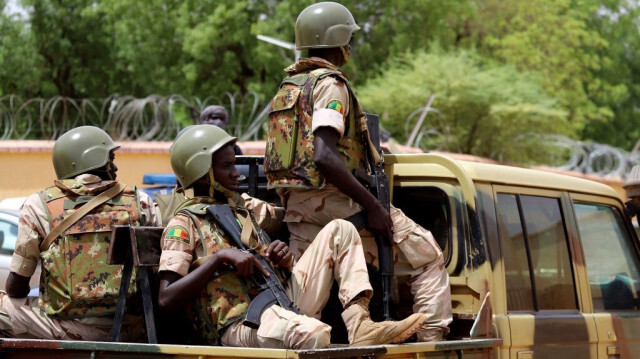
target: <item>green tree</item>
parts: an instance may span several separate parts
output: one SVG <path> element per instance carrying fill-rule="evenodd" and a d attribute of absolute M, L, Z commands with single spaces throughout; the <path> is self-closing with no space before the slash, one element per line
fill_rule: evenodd
<path fill-rule="evenodd" d="M 43 63 L 37 53 L 32 34 L 27 25 L 27 22 L 15 14 L 10 16 L 0 11 L 0 95 L 18 94 L 23 97 L 30 97 L 38 95 L 40 90 L 40 73 L 43 67 Z M 0 0 L 0 10 L 5 9 L 6 1 Z"/>
<path fill-rule="evenodd" d="M 351 10 L 356 20 L 362 29 L 355 37 L 354 47 L 352 59 L 347 65 L 346 69 L 354 83 L 363 83 L 377 76 L 385 69 L 384 65 L 389 59 L 407 52 L 420 50 L 428 48 L 431 44 L 436 43 L 446 49 L 455 48 L 460 32 L 464 31 L 464 22 L 473 15 L 473 5 L 470 1 L 458 0 L 443 1 L 437 0 L 402 0 L 392 1 L 378 0 L 374 1 L 350 0 L 341 2 Z"/>
<path fill-rule="evenodd" d="M 557 0 L 553 1 L 539 0 L 522 1 L 514 0 L 476 0 L 478 10 L 469 42 L 477 44 L 480 52 L 503 63 L 514 65 L 521 71 L 534 71 L 541 74 L 545 90 L 558 101 L 568 112 L 571 123 L 579 129 L 595 123 L 607 124 L 612 120 L 614 114 L 610 106 L 625 96 L 626 85 L 600 76 L 614 65 L 608 55 L 609 42 L 590 24 L 599 9 L 595 1 L 585 0 Z"/>
<path fill-rule="evenodd" d="M 253 60 L 253 50 L 256 46 L 258 41 L 251 33 L 251 24 L 256 21 L 264 6 L 262 2 L 224 0 L 226 1 L 192 1 L 184 1 L 179 11 L 178 31 L 184 39 L 182 49 L 187 58 L 182 65 L 182 70 L 188 87 L 195 93 L 215 93 L 220 94 L 226 91 L 245 93 L 248 89 L 248 84 L 257 80 L 257 75 Z"/>
<path fill-rule="evenodd" d="M 595 54 L 600 58 L 601 63 L 607 63 L 597 74 L 598 78 L 611 83 L 617 83 L 624 87 L 627 91 L 622 94 L 602 92 L 598 101 L 609 105 L 614 113 L 613 121 L 604 123 L 595 123 L 585 128 L 582 137 L 599 142 L 606 143 L 629 150 L 631 150 L 640 138 L 640 118 L 638 114 L 637 104 L 640 98 L 640 59 L 637 55 L 640 51 L 640 7 L 634 2 L 618 0 L 600 1 L 597 16 L 593 16 L 590 22 L 593 28 L 597 30 L 609 45 L 603 52 Z"/>
<path fill-rule="evenodd" d="M 44 65 L 40 70 L 41 78 L 43 82 L 42 96 L 49 97 L 57 94 L 66 97 L 76 98 L 85 97 L 100 97 L 108 95 L 108 79 L 107 72 L 112 64 L 111 49 L 114 40 L 105 29 L 102 19 L 102 13 L 96 10 L 95 2 L 88 0 L 62 0 L 58 1 L 38 0 L 24 0 L 23 3 L 29 10 L 30 29 L 39 55 L 44 61 Z"/>
<path fill-rule="evenodd" d="M 372 80 L 356 90 L 366 111 L 382 114 L 383 125 L 400 141 L 406 140 L 405 119 L 420 106 L 424 104 L 431 93 L 436 94 L 432 107 L 439 111 L 441 115 L 429 114 L 423 126 L 440 134 L 426 143 L 427 149 L 435 149 L 509 160 L 517 158 L 522 161 L 536 159 L 532 148 L 528 154 L 514 149 L 513 139 L 523 135 L 558 133 L 573 135 L 576 129 L 567 120 L 567 114 L 543 89 L 539 79 L 532 75 L 519 72 L 511 66 L 488 63 L 473 51 L 462 50 L 446 53 L 439 50 L 410 53 L 389 63 L 384 75 Z"/>
<path fill-rule="evenodd" d="M 182 50 L 183 40 L 177 29 L 181 1 L 147 0 L 132 1 L 124 0 L 105 0 L 100 2 L 91 10 L 97 13 L 101 13 L 105 31 L 114 39 L 110 51 L 112 59 L 107 71 L 109 92 L 142 97 L 152 94 L 163 94 L 180 93 L 184 95 L 190 95 L 186 90 L 185 82 L 181 67 L 185 57 Z"/>

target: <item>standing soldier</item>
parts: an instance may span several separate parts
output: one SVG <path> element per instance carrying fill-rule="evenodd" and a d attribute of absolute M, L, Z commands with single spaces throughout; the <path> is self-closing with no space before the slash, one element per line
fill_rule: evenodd
<path fill-rule="evenodd" d="M 0 328 L 6 337 L 84 340 L 109 340 L 122 276 L 122 266 L 106 264 L 111 231 L 114 225 L 160 225 L 160 220 L 156 207 L 149 196 L 116 180 L 115 151 L 119 148 L 105 132 L 97 127 L 83 126 L 68 131 L 57 140 L 53 149 L 53 163 L 57 178 L 53 186 L 28 197 L 21 210 L 17 241 L 6 286 L 6 293 L 0 291 Z M 142 333 L 140 316 L 125 316 L 122 336 L 127 340 L 137 340 Z M 30 290 L 29 281 L 40 258 L 42 269 L 38 298 L 25 298 Z M 134 283 L 129 294 L 133 294 L 136 287 Z"/>
<path fill-rule="evenodd" d="M 374 323 L 369 317 L 368 304 L 372 292 L 360 239 L 353 225 L 343 220 L 332 221 L 320 231 L 314 243 L 295 266 L 288 245 L 278 240 L 266 244 L 257 234 L 260 226 L 267 227 L 275 218 L 274 211 L 265 203 L 247 196 L 242 197 L 237 193 L 239 173 L 236 169 L 233 148 L 236 138 L 213 126 L 200 125 L 191 127 L 177 138 L 171 149 L 171 164 L 177 178 L 185 189 L 193 188 L 194 197 L 186 200 L 168 224 L 162 236 L 162 252 L 160 260 L 160 283 L 158 303 L 162 310 L 169 311 L 181 308 L 190 308 L 197 331 L 206 344 L 249 347 L 303 349 L 328 347 L 330 338 L 330 327 L 317 319 L 327 301 L 334 278 L 340 286 L 340 299 L 345 309 L 342 314 L 352 346 L 398 343 L 408 339 L 425 321 L 424 314 L 414 314 L 403 321 Z M 286 294 L 300 310 L 300 314 L 277 304 L 264 306 L 257 329 L 247 326 L 243 322 L 251 308 L 252 299 L 265 289 L 259 288 L 250 279 L 254 274 L 267 273 L 265 267 L 252 254 L 242 250 L 225 229 L 211 216 L 209 207 L 219 207 L 226 204 L 230 206 L 235 217 L 230 221 L 242 223 L 242 246 L 254 249 L 273 264 L 288 274 L 289 279 L 284 281 Z M 221 274 L 224 264 L 231 264 L 235 269 L 232 273 Z"/>
<path fill-rule="evenodd" d="M 635 165 L 632 169 L 626 181 L 623 186 L 626 192 L 626 196 L 630 199 L 625 203 L 626 205 L 627 212 L 631 218 L 632 217 L 636 216 L 640 210 L 640 165 Z"/>
<path fill-rule="evenodd" d="M 288 73 L 271 104 L 264 168 L 271 188 L 277 189 L 286 211 L 285 217 L 291 236 L 290 246 L 296 257 L 302 255 L 320 229 L 332 219 L 348 217 L 363 210 L 367 215 L 368 229 L 392 242 L 396 274 L 407 274 L 411 276 L 411 289 L 414 296 L 414 311 L 427 314 L 427 322 L 417 334 L 419 341 L 441 340 L 452 320 L 449 281 L 441 251 L 430 232 L 419 226 L 394 207 L 388 212 L 351 173 L 357 168 L 369 172 L 366 160 L 366 147 L 370 147 L 374 158 L 380 156 L 369 142 L 365 117 L 345 74 L 339 67 L 346 63 L 351 53 L 352 34 L 360 28 L 347 8 L 335 2 L 321 2 L 305 8 L 297 18 L 295 30 L 296 50 L 308 50 L 308 57 L 302 58 L 284 70 Z M 373 238 L 364 238 L 363 243 L 372 263 L 377 261 L 377 249 Z"/>

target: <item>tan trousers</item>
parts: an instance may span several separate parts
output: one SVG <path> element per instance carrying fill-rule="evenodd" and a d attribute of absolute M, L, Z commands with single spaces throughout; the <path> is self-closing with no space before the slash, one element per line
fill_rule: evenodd
<path fill-rule="evenodd" d="M 96 317 L 77 319 L 61 320 L 49 317 L 45 314 L 37 304 L 39 298 L 10 298 L 4 291 L 0 291 L 0 329 L 4 337 L 36 339 L 63 340 L 109 341 L 113 322 L 113 317 Z M 140 317 L 133 317 L 125 316 L 123 323 L 121 337 L 123 341 L 140 341 L 143 331 Z"/>
<path fill-rule="evenodd" d="M 448 325 L 452 322 L 451 298 L 448 273 L 445 268 L 442 252 L 430 231 L 425 229 L 406 216 L 401 210 L 392 206 L 391 211 L 394 232 L 393 236 L 394 270 L 396 276 L 409 276 L 411 290 L 414 297 L 413 311 L 427 314 L 426 328 L 443 329 L 446 334 Z M 315 242 L 314 238 L 324 225 L 335 218 L 346 218 L 362 210 L 360 206 L 333 186 L 327 184 L 327 190 L 288 191 L 283 189 L 279 191 L 286 209 L 285 220 L 291 233 L 290 246 L 295 257 L 300 258 Z M 360 233 L 367 263 L 379 268 L 377 246 L 371 233 L 363 229 Z"/>
<path fill-rule="evenodd" d="M 333 220 L 320 230 L 306 252 L 293 267 L 292 276 L 287 284 L 287 293 L 304 315 L 299 315 L 275 305 L 266 310 L 261 317 L 261 326 L 256 330 L 245 326 L 240 322 L 234 323 L 224 331 L 221 340 L 223 345 L 249 347 L 304 349 L 323 348 L 330 344 L 330 327 L 318 319 L 329 297 L 333 280 L 339 283 L 339 298 L 343 306 L 363 291 L 369 299 L 373 293 L 368 278 L 365 258 L 360 237 L 352 224 L 343 220 Z"/>

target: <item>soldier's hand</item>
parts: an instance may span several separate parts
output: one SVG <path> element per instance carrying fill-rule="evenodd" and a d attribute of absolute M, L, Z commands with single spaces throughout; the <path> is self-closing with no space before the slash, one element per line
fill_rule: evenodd
<path fill-rule="evenodd" d="M 260 264 L 253 254 L 235 249 L 236 248 L 229 248 L 218 251 L 218 254 L 223 260 L 226 263 L 232 264 L 236 269 L 236 274 L 242 277 L 248 277 L 252 276 L 254 272 L 254 268 L 262 272 L 264 275 L 269 276 L 269 272 Z"/>
<path fill-rule="evenodd" d="M 279 240 L 274 240 L 276 241 L 271 242 L 265 253 L 267 258 L 273 263 L 281 267 L 286 268 L 290 267 L 292 263 L 293 256 L 288 246 L 283 242 Z"/>
<path fill-rule="evenodd" d="M 374 235 L 378 235 L 382 236 L 393 246 L 393 223 L 389 212 L 378 202 L 375 203 L 378 204 L 370 209 L 366 209 L 367 219 L 367 227 Z"/>

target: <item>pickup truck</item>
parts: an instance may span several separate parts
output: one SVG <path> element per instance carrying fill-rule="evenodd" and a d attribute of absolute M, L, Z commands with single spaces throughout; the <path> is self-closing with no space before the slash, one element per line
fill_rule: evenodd
<path fill-rule="evenodd" d="M 373 358 L 508 358 L 516 359 L 551 358 L 640 358 L 640 244 L 620 197 L 611 187 L 592 181 L 553 173 L 515 167 L 462 161 L 435 154 L 385 155 L 385 171 L 390 181 L 390 192 L 393 204 L 434 234 L 444 252 L 450 277 L 454 320 L 446 341 L 431 343 L 412 343 L 354 348 L 338 344 L 328 349 L 299 351 L 289 350 L 213 347 L 192 345 L 54 341 L 1 339 L 0 354 L 7 357 L 67 357 L 114 358 L 151 357 L 210 358 L 339 358 L 350 357 Z M 397 312 L 410 310 L 403 278 L 397 278 Z M 259 188 L 254 177 L 250 186 L 255 194 Z"/>

